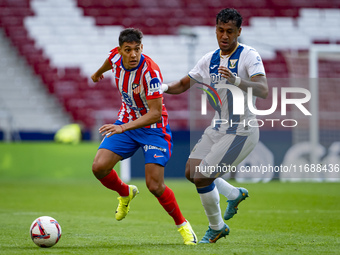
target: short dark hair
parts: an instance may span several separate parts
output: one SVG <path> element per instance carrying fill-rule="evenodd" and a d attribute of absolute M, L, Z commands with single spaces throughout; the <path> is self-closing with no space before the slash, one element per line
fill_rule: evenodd
<path fill-rule="evenodd" d="M 119 39 L 119 46 L 122 46 L 124 42 L 129 42 L 129 43 L 133 42 L 140 43 L 142 42 L 143 34 L 139 29 L 131 28 L 126 28 L 120 32 Z"/>
<path fill-rule="evenodd" d="M 223 23 L 227 23 L 230 21 L 234 22 L 237 27 L 240 28 L 242 24 L 242 17 L 238 11 L 232 8 L 225 8 L 227 9 L 223 9 L 217 14 L 216 19 L 216 25 L 217 25 L 219 21 Z"/>

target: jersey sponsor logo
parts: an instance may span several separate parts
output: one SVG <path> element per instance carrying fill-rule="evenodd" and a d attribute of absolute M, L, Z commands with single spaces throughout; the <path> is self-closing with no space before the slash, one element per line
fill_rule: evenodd
<path fill-rule="evenodd" d="M 214 65 L 210 67 L 210 69 L 214 69 L 219 65 Z"/>
<path fill-rule="evenodd" d="M 223 78 L 220 73 L 216 74 L 212 73 L 210 75 L 210 80 L 212 84 L 228 83 L 226 78 Z M 236 72 L 231 72 L 234 74 L 232 75 L 238 76 Z"/>
<path fill-rule="evenodd" d="M 159 91 L 160 91 L 161 83 L 159 79 L 157 78 L 153 78 L 152 80 L 151 78 L 149 91 L 152 93 Z"/>
<path fill-rule="evenodd" d="M 123 99 L 127 106 L 128 104 L 129 108 L 135 111 L 140 111 L 146 108 L 144 107 L 139 107 L 133 106 L 132 100 L 128 93 L 127 93 L 123 91 L 122 93 Z"/>
<path fill-rule="evenodd" d="M 230 62 L 229 68 L 232 69 L 234 69 L 236 66 L 236 62 L 237 64 L 238 59 L 231 59 Z"/>
<path fill-rule="evenodd" d="M 150 145 L 144 145 L 143 149 L 144 149 L 145 152 L 149 150 L 158 150 L 164 152 L 168 151 L 167 150 L 167 149 L 161 147 Z"/>
<path fill-rule="evenodd" d="M 216 74 L 215 73 L 211 73 L 210 75 L 211 83 L 216 84 L 216 83 L 220 83 L 223 79 L 225 80 L 225 78 L 222 77 L 220 73 Z"/>
<path fill-rule="evenodd" d="M 142 107 L 139 107 L 129 106 L 130 108 L 131 109 L 135 111 L 140 111 L 146 108 Z"/>
<path fill-rule="evenodd" d="M 123 91 L 122 93 L 124 102 L 129 106 L 132 106 L 132 101 L 129 95 L 127 95 L 129 94 Z"/>

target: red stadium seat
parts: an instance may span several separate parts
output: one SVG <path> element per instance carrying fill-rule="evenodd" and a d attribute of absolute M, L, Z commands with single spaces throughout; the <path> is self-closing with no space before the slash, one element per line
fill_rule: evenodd
<path fill-rule="evenodd" d="M 87 128 L 95 126 L 95 112 L 102 109 L 113 109 L 117 111 L 121 103 L 119 92 L 114 88 L 110 79 L 104 79 L 93 87 L 89 87 L 88 78 L 83 75 L 79 68 L 57 68 L 51 65 L 51 62 L 36 45 L 34 41 L 29 37 L 23 22 L 24 18 L 35 14 L 30 6 L 31 0 L 0 0 L 0 25 L 11 40 L 13 44 L 41 78 L 51 93 L 54 93 L 76 120 L 82 121 Z M 226 2 L 222 0 L 174 0 L 170 1 L 142 0 L 137 1 L 129 0 L 77 0 L 77 5 L 84 10 L 84 15 L 94 17 L 98 26 L 118 25 L 126 27 L 133 26 L 141 28 L 144 34 L 160 35 L 167 34 L 176 34 L 180 25 L 190 25 L 214 26 L 216 13 L 221 9 L 226 7 Z M 340 8 L 340 0 L 317 0 L 313 1 L 307 0 L 242 0 L 229 0 L 228 7 L 238 8 L 243 17 L 245 26 L 249 25 L 249 18 L 254 17 L 298 17 L 300 8 Z M 288 72 L 285 60 L 281 53 L 277 52 L 276 58 L 272 60 L 264 60 L 267 76 L 271 79 L 288 77 Z M 165 95 L 164 100 L 169 112 L 181 111 L 189 107 L 188 93 L 178 95 Z M 322 63 L 320 69 L 325 78 L 340 74 L 340 66 L 336 63 Z M 169 120 L 173 129 L 188 129 L 187 120 L 179 118 Z M 260 108 L 269 109 L 271 100 L 257 100 Z M 332 100 L 325 100 L 326 105 Z"/>

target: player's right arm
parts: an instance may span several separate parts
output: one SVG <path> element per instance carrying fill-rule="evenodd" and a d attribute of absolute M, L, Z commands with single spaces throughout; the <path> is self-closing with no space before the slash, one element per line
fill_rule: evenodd
<path fill-rule="evenodd" d="M 147 100 L 148 108 L 149 106 L 149 111 L 141 117 L 129 122 L 122 125 L 108 124 L 103 125 L 99 128 L 99 132 L 103 135 L 101 136 L 107 135 L 107 137 L 109 137 L 115 134 L 119 134 L 129 130 L 132 130 L 144 127 L 150 125 L 151 125 L 161 120 L 162 114 L 162 97 L 158 97 L 158 98 Z"/>
<path fill-rule="evenodd" d="M 91 78 L 93 82 L 97 82 L 103 79 L 104 78 L 103 73 L 105 73 L 107 71 L 112 69 L 112 66 L 109 60 L 110 59 L 106 59 L 102 66 L 91 76 Z"/>
<path fill-rule="evenodd" d="M 193 69 L 189 72 L 189 74 L 178 81 L 172 82 L 168 84 L 162 84 L 162 90 L 165 92 L 169 94 L 179 94 L 184 92 L 190 88 L 192 86 L 197 83 L 203 82 L 204 73 L 206 72 L 206 65 L 207 61 L 210 61 L 211 55 L 209 52 L 208 54 L 204 55 L 197 63 Z"/>
<path fill-rule="evenodd" d="M 175 81 L 168 84 L 162 84 L 162 87 L 163 91 L 169 94 L 179 94 L 184 92 L 190 88 L 194 83 L 190 78 L 191 77 L 187 76 L 185 77 L 184 77 L 178 81 Z"/>

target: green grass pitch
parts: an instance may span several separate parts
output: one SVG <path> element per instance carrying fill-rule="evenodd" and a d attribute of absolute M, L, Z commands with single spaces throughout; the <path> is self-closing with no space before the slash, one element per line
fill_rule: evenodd
<path fill-rule="evenodd" d="M 6 144 L 0 143 L 0 254 L 141 254 L 340 254 L 340 183 L 283 183 L 275 181 L 269 183 L 245 184 L 232 183 L 247 187 L 250 197 L 240 204 L 238 215 L 226 222 L 231 229 L 230 235 L 221 239 L 216 243 L 193 246 L 185 246 L 172 220 L 146 188 L 144 180 L 138 179 L 130 181 L 139 187 L 141 193 L 132 201 L 130 212 L 125 219 L 119 222 L 114 219 L 114 212 L 118 202 L 116 194 L 106 189 L 92 176 L 91 166 L 98 144 L 84 143 L 74 146 L 49 143 L 36 143 Z M 183 179 L 167 179 L 166 184 L 174 191 L 183 214 L 189 220 L 200 240 L 209 226 L 198 195 L 193 185 Z M 29 227 L 35 218 L 46 215 L 56 218 L 62 227 L 62 237 L 56 245 L 50 248 L 40 248 L 33 243 L 29 236 Z M 226 207 L 225 198 L 221 197 L 222 214 Z"/>

